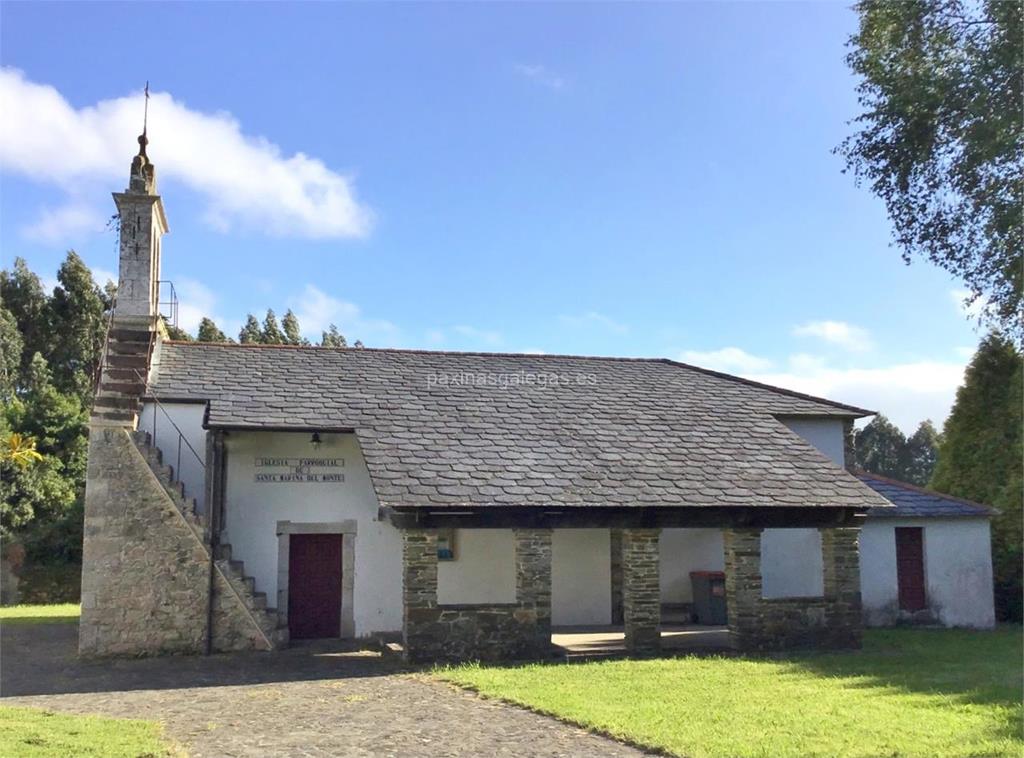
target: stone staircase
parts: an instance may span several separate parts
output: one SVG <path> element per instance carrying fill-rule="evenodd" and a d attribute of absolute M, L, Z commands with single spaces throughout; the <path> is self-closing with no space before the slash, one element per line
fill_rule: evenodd
<path fill-rule="evenodd" d="M 94 400 L 92 420 L 134 428 L 140 407 L 140 399 L 145 391 L 147 373 L 151 354 L 156 338 L 156 333 L 145 327 L 115 326 L 108 331 L 106 352 L 103 361 L 101 378 Z"/>
<path fill-rule="evenodd" d="M 244 606 L 248 614 L 259 627 L 275 649 L 286 648 L 289 640 L 286 620 L 275 608 L 269 607 L 266 593 L 256 591 L 254 578 L 245 574 L 243 561 L 233 559 L 231 544 L 220 544 L 214 547 L 214 557 L 218 570 L 227 581 Z M 208 525 L 206 516 L 197 512 L 195 498 L 186 496 L 183 483 L 177 480 L 172 466 L 163 463 L 161 451 L 153 444 L 150 433 L 137 431 L 132 434 L 136 445 L 185 521 L 209 554 L 209 540 Z"/>

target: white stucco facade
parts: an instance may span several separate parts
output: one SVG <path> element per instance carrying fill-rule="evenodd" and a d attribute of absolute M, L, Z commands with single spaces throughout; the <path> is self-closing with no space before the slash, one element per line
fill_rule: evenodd
<path fill-rule="evenodd" d="M 824 592 L 823 573 L 823 559 L 821 549 L 821 535 L 817 529 L 765 529 L 762 534 L 761 547 L 762 577 L 762 597 L 767 598 L 808 597 L 822 597 Z"/>
<path fill-rule="evenodd" d="M 513 531 L 509 529 L 456 529 L 456 560 L 439 560 L 438 565 L 438 602 L 444 604 L 510 603 L 515 601 L 515 576 Z"/>
<path fill-rule="evenodd" d="M 862 530 L 860 546 L 862 599 L 867 623 L 875 626 L 892 624 L 899 619 L 895 527 L 923 527 L 926 601 L 932 616 L 943 625 L 979 628 L 991 628 L 994 624 L 993 592 L 989 521 L 982 518 L 947 518 L 891 519 L 870 519 Z"/>
<path fill-rule="evenodd" d="M 257 591 L 266 592 L 272 604 L 278 593 L 278 521 L 324 524 L 355 520 L 353 598 L 355 636 L 402 629 L 401 533 L 379 515 L 377 502 L 355 434 L 321 434 L 322 444 L 318 450 L 311 449 L 309 433 L 267 433 L 229 432 L 225 440 L 226 461 L 225 518 L 222 542 L 231 544 L 233 557 L 244 562 L 246 574 L 254 577 Z M 260 459 L 299 459 L 303 458 L 325 459 L 343 462 L 335 471 L 344 474 L 344 481 L 295 482 L 258 480 L 263 472 L 279 470 L 271 466 L 259 465 Z"/>
<path fill-rule="evenodd" d="M 845 466 L 844 459 L 844 440 L 843 421 L 839 419 L 808 419 L 786 418 L 782 422 L 789 429 L 812 445 L 841 467 Z"/>
<path fill-rule="evenodd" d="M 606 529 L 556 529 L 552 535 L 552 624 L 557 625 L 606 625 L 611 623 L 611 590 L 610 531 Z"/>
<path fill-rule="evenodd" d="M 679 604 L 692 602 L 692 589 L 690 572 L 699 571 L 724 571 L 724 550 L 721 529 L 662 529 L 660 540 L 660 573 L 661 599 L 663 604 Z"/>
<path fill-rule="evenodd" d="M 381 514 L 355 434 L 321 434 L 321 448 L 313 450 L 309 433 L 229 432 L 225 436 L 226 465 L 224 541 L 273 606 L 278 598 L 279 558 L 278 522 L 305 524 L 356 523 L 352 601 L 356 636 L 402 629 L 401 536 Z M 937 620 L 949 626 L 990 627 L 994 624 L 989 522 L 982 518 L 895 520 L 869 519 L 861 535 L 861 583 L 866 622 L 879 626 L 899 619 L 894 527 L 923 526 L 928 607 Z M 610 624 L 612 615 L 609 529 L 558 529 L 552 536 L 552 621 L 556 626 Z M 442 604 L 510 603 L 515 601 L 514 539 L 511 529 L 461 529 L 456 532 L 456 560 L 438 562 L 438 601 Z M 762 536 L 763 593 L 766 598 L 822 596 L 823 577 L 820 533 L 815 529 L 766 529 Z M 724 571 L 722 530 L 665 528 L 660 537 L 661 600 L 665 605 L 692 603 L 691 571 Z M 138 429 L 152 433 L 168 464 L 177 465 L 178 429 L 200 457 L 205 457 L 207 431 L 202 428 L 205 405 L 196 403 L 144 404 Z M 843 450 L 842 422 L 827 420 L 786 420 L 787 426 L 841 465 Z M 275 481 L 266 471 L 290 470 L 264 466 L 260 461 L 312 458 L 340 461 L 333 476 L 321 481 Z M 204 469 L 183 443 L 178 476 L 201 511 L 205 510 Z"/>
<path fill-rule="evenodd" d="M 175 477 L 184 484 L 186 497 L 195 497 L 198 512 L 205 513 L 205 477 L 206 431 L 202 426 L 206 407 L 205 403 L 159 403 L 148 402 L 143 404 L 139 417 L 137 430 L 153 434 L 154 444 L 161 450 L 164 464 L 179 468 L 175 473 Z M 179 436 L 182 440 L 179 447 Z"/>

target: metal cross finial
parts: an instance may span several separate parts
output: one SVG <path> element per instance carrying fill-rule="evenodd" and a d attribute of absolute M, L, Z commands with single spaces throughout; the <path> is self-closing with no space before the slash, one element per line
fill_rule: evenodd
<path fill-rule="evenodd" d="M 148 121 L 148 102 L 150 97 L 149 92 L 149 84 L 147 79 L 144 91 L 145 98 L 144 111 L 144 126 L 142 134 L 139 136 L 138 141 L 140 148 L 139 155 L 146 157 L 146 147 L 148 143 L 147 131 Z"/>

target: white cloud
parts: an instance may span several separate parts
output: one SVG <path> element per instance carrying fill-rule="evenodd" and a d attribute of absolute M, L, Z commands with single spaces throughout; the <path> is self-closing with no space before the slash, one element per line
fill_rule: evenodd
<path fill-rule="evenodd" d="M 797 336 L 811 336 L 854 352 L 862 352 L 868 350 L 873 346 L 868 331 L 845 322 L 825 320 L 823 321 L 812 321 L 794 328 L 793 334 Z"/>
<path fill-rule="evenodd" d="M 219 229 L 250 228 L 274 235 L 313 238 L 359 237 L 368 234 L 373 214 L 356 199 L 351 178 L 329 169 L 322 161 L 299 152 L 286 157 L 278 146 L 264 138 L 243 133 L 240 123 L 227 113 L 205 113 L 193 110 L 166 92 L 153 93 L 149 105 L 150 156 L 156 165 L 158 178 L 171 177 L 200 193 L 207 200 L 206 219 Z M 144 100 L 141 92 L 75 109 L 54 87 L 29 81 L 19 70 L 4 68 L 0 70 L 0 169 L 36 181 L 57 185 L 70 195 L 68 208 L 47 212 L 24 232 L 40 239 L 103 222 L 102 211 L 87 219 L 87 208 L 75 200 L 83 196 L 82 184 L 108 185 L 127 182 L 130 157 L 134 154 Z"/>
<path fill-rule="evenodd" d="M 979 295 L 971 300 L 973 294 L 970 290 L 964 289 L 950 289 L 949 294 L 958 311 L 966 317 L 970 319 L 977 319 L 985 314 L 988 304 L 988 299 L 983 295 Z"/>
<path fill-rule="evenodd" d="M 587 328 L 598 327 L 616 334 L 624 334 L 629 331 L 627 326 L 614 320 L 606 315 L 594 311 L 590 311 L 579 315 L 563 315 L 559 317 L 560 322 L 567 326 L 575 328 Z"/>
<path fill-rule="evenodd" d="M 118 282 L 119 277 L 117 273 L 106 269 L 93 266 L 89 266 L 95 282 L 102 288 L 109 282 L 113 282 L 116 286 Z"/>
<path fill-rule="evenodd" d="M 393 323 L 383 320 L 366 318 L 356 304 L 333 297 L 313 285 L 307 284 L 301 296 L 292 298 L 292 306 L 304 335 L 312 341 L 319 341 L 321 335 L 333 322 L 352 345 L 357 339 L 373 347 L 395 347 L 399 337 L 399 329 Z"/>
<path fill-rule="evenodd" d="M 214 321 L 221 330 L 229 337 L 236 337 L 242 323 L 240 319 L 227 318 L 218 313 L 218 298 L 211 289 L 199 281 L 188 278 L 180 278 L 174 282 L 178 303 L 178 326 L 194 335 L 202 318 L 207 317 Z M 168 293 L 161 291 L 161 300 L 167 299 Z M 162 311 L 167 312 L 167 307 L 163 306 Z"/>
<path fill-rule="evenodd" d="M 518 63 L 514 65 L 514 70 L 521 75 L 551 90 L 562 90 L 566 85 L 566 80 L 561 76 L 542 65 Z"/>
<path fill-rule="evenodd" d="M 724 372 L 742 372 L 763 371 L 769 369 L 773 362 L 767 359 L 752 355 L 737 347 L 726 347 L 722 349 L 704 352 L 698 351 L 685 351 L 679 356 L 681 361 L 701 367 Z"/>
<path fill-rule="evenodd" d="M 502 335 L 496 331 L 481 329 L 465 325 L 453 326 L 453 331 L 458 334 L 471 340 L 489 345 L 497 345 L 503 343 Z"/>
<path fill-rule="evenodd" d="M 32 241 L 48 244 L 57 244 L 80 236 L 87 233 L 92 234 L 104 231 L 104 221 L 101 213 L 87 204 L 77 201 L 71 201 L 57 208 L 41 208 L 36 220 L 22 228 L 23 237 Z"/>
<path fill-rule="evenodd" d="M 930 419 L 940 427 L 948 414 L 963 376 L 964 364 L 960 362 L 936 361 L 923 361 L 870 368 L 843 369 L 831 367 L 821 360 L 808 360 L 809 356 L 792 356 L 787 371 L 775 372 L 751 372 L 743 374 L 746 378 L 862 407 L 883 413 L 906 433 L 911 433 L 922 420 Z"/>

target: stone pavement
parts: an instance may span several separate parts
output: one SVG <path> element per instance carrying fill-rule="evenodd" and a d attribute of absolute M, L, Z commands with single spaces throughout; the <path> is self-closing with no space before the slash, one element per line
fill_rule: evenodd
<path fill-rule="evenodd" d="M 192 758 L 264 758 L 270 756 L 332 757 L 391 756 L 594 756 L 641 756 L 640 751 L 548 718 L 426 679 L 375 653 L 319 643 L 276 653 L 242 653 L 216 656 L 82 662 L 75 657 L 76 624 L 28 625 L 9 625 L 0 630 L 0 693 L 4 705 L 24 705 L 71 712 L 154 719 L 164 722 L 167 735 L 184 746 Z"/>

